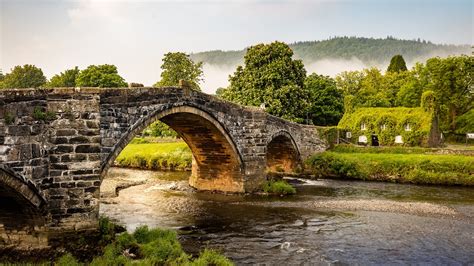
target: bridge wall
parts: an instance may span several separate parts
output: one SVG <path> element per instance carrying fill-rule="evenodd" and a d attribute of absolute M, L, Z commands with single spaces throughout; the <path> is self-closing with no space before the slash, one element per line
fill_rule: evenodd
<path fill-rule="evenodd" d="M 220 144 L 214 147 L 206 145 L 191 147 L 196 158 L 201 150 L 204 157 L 228 159 L 235 168 L 230 174 L 232 182 L 209 182 L 199 177 L 190 183 L 199 188 L 225 190 L 227 185 L 232 186 L 228 191 L 248 192 L 258 190 L 265 177 L 268 145 L 274 137 L 283 134 L 291 136 L 300 163 L 312 154 L 325 149 L 327 145 L 319 137 L 315 128 L 292 123 L 269 115 L 257 108 L 245 108 L 206 94 L 179 88 L 104 88 L 57 88 L 42 90 L 25 89 L 19 90 L 4 90 L 0 92 L 0 164 L 37 187 L 38 194 L 45 200 L 46 227 L 50 230 L 79 230 L 97 227 L 101 179 L 118 154 L 138 132 L 157 119 L 162 119 L 181 129 L 183 135 L 192 143 L 210 143 L 210 139 Z M 200 127 L 184 127 L 184 116 L 169 116 L 173 109 L 202 119 Z M 208 125 L 207 138 L 198 139 L 194 128 L 205 129 Z M 207 158 L 197 158 L 202 165 Z M 221 149 L 223 154 L 212 152 Z M 280 154 L 271 154 L 276 158 Z M 213 169 L 200 167 L 208 171 Z"/>

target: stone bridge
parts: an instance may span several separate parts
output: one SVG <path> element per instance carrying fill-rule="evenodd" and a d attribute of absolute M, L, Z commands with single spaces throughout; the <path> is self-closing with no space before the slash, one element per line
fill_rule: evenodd
<path fill-rule="evenodd" d="M 251 192 L 259 189 L 268 171 L 280 171 L 289 172 L 300 171 L 303 166 L 302 162 L 309 156 L 326 148 L 326 143 L 320 139 L 315 127 L 292 123 L 270 115 L 257 108 L 244 107 L 221 100 L 213 96 L 183 88 L 72 88 L 0 90 L 0 199 L 1 203 L 0 226 L 0 244 L 34 243 L 41 246 L 47 242 L 45 234 L 97 228 L 98 223 L 100 188 L 101 182 L 107 171 L 121 151 L 133 138 L 154 121 L 160 120 L 174 129 L 187 144 L 193 153 L 192 172 L 189 182 L 191 186 L 201 190 L 215 190 L 229 192 Z M 8 235 L 13 230 L 21 235 L 37 235 L 34 239 Z"/>

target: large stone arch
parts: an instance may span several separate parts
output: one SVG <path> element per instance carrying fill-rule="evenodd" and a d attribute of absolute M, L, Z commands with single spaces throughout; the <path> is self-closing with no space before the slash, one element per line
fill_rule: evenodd
<path fill-rule="evenodd" d="M 294 139 L 288 131 L 282 130 L 272 135 L 267 141 L 266 157 L 266 161 L 267 171 L 274 172 L 280 172 L 291 173 L 295 172 L 297 168 L 302 166 L 301 160 L 301 156 L 297 145 Z"/>
<path fill-rule="evenodd" d="M 160 120 L 168 125 L 176 131 L 177 131 L 190 148 L 193 154 L 192 175 L 190 179 L 190 185 L 201 190 L 217 190 L 231 192 L 244 192 L 243 163 L 241 155 L 234 142 L 222 124 L 210 114 L 198 108 L 192 106 L 184 105 L 155 111 L 144 117 L 137 120 L 131 127 L 127 134 L 122 137 L 115 149 L 109 154 L 102 167 L 102 176 L 104 176 L 111 165 L 126 145 L 138 134 L 156 120 Z"/>

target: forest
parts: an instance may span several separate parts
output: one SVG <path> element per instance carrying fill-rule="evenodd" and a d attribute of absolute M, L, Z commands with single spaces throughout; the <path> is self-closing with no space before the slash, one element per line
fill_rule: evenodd
<path fill-rule="evenodd" d="M 418 40 L 402 40 L 389 36 L 382 39 L 358 37 L 335 37 L 327 40 L 296 42 L 288 45 L 294 52 L 295 59 L 302 59 L 305 65 L 324 58 L 339 59 L 346 59 L 357 58 L 367 65 L 378 65 L 385 64 L 390 61 L 391 57 L 396 54 L 402 54 L 407 62 L 419 62 L 426 61 L 429 57 L 467 54 L 471 54 L 471 49 L 469 45 L 457 45 L 435 44 L 429 41 L 417 39 Z M 217 50 L 191 54 L 191 58 L 196 62 L 201 61 L 208 64 L 215 65 L 223 65 L 236 66 L 244 63 L 244 56 L 248 48 L 237 51 L 225 51 Z"/>

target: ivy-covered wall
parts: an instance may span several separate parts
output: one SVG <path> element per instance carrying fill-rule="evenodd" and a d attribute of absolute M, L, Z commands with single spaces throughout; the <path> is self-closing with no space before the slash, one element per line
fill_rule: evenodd
<path fill-rule="evenodd" d="M 433 145 L 430 141 L 430 135 L 432 134 L 433 120 L 434 117 L 432 112 L 427 111 L 423 108 L 408 108 L 404 107 L 384 108 L 370 108 L 359 108 L 351 112 L 346 113 L 338 124 L 338 128 L 342 132 L 341 137 L 345 138 L 345 132 L 351 132 L 352 136 L 349 140 L 354 143 L 358 142 L 359 136 L 365 135 L 367 138 L 367 144 L 371 146 L 371 135 L 376 133 L 380 145 L 396 145 L 395 137 L 401 134 L 404 145 L 415 146 L 426 146 Z M 365 124 L 365 131 L 360 127 Z M 405 128 L 408 123 L 410 130 Z"/>

